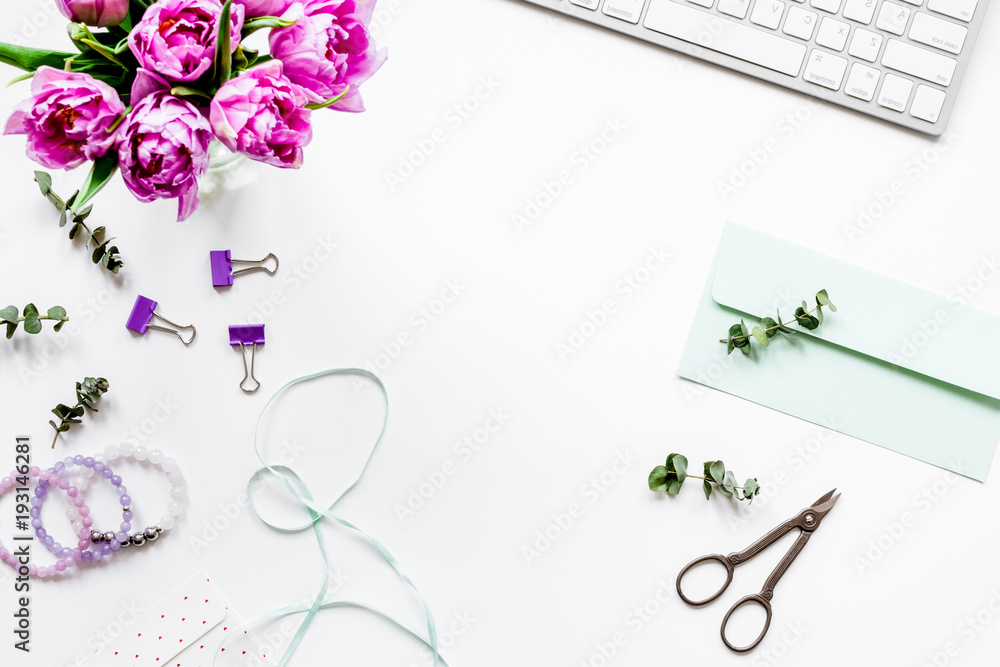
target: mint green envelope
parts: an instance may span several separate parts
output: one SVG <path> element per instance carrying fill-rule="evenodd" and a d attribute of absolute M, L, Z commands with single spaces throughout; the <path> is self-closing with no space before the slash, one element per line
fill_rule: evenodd
<path fill-rule="evenodd" d="M 1000 433 L 1000 357 L 997 350 L 1000 317 L 734 223 L 727 222 L 710 276 L 681 358 L 678 374 L 685 378 L 984 482 Z M 730 326 L 744 318 L 750 328 L 766 315 L 774 318 L 777 307 L 786 323 L 794 318 L 794 310 L 805 299 L 812 309 L 818 290 L 826 289 L 838 312 L 825 311 L 825 322 L 812 332 L 791 324 L 792 336 L 776 335 L 765 348 L 754 343 L 750 357 L 737 350 L 727 356 L 727 346 L 718 340 L 726 337 Z"/>

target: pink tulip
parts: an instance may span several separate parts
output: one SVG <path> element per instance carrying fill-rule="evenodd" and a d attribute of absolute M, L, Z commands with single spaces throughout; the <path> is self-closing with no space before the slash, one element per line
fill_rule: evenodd
<path fill-rule="evenodd" d="M 119 132 L 110 130 L 126 110 L 115 89 L 87 74 L 67 72 L 46 66 L 38 69 L 32 81 L 32 96 L 18 105 L 6 125 L 4 134 L 25 134 L 27 138 L 27 155 L 36 162 L 49 169 L 71 169 L 102 156 L 115 146 Z"/>
<path fill-rule="evenodd" d="M 257 161 L 283 168 L 299 168 L 303 161 L 303 149 L 312 140 L 311 111 L 303 107 L 310 101 L 303 90 L 283 77 L 281 61 L 273 60 L 247 71 L 222 86 L 211 103 L 210 118 L 216 137 L 232 151 L 242 153 Z"/>
<path fill-rule="evenodd" d="M 129 11 L 129 0 L 55 0 L 61 13 L 73 22 L 84 23 L 90 26 L 103 27 L 117 26 L 125 19 Z"/>
<path fill-rule="evenodd" d="M 301 3 L 293 3 L 282 18 L 296 22 L 290 27 L 271 30 L 270 39 L 271 55 L 283 62 L 285 75 L 292 81 L 311 92 L 315 101 L 324 101 L 347 92 L 346 97 L 331 108 L 346 111 L 364 111 L 364 106 L 358 87 L 375 73 L 386 59 L 386 51 L 376 49 L 370 37 L 368 27 L 371 22 L 374 4 L 371 0 L 307 0 Z"/>

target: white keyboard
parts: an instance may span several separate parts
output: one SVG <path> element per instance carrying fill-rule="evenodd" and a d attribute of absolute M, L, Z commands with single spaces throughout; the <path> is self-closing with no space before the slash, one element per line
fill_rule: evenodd
<path fill-rule="evenodd" d="M 533 3 L 710 61 L 928 134 L 939 135 L 944 131 L 989 0 L 526 0 Z"/>

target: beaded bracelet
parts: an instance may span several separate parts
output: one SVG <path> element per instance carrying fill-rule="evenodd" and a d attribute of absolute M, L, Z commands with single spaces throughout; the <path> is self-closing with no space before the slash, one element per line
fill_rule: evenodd
<path fill-rule="evenodd" d="M 77 548 L 73 549 L 60 547 L 59 558 L 53 566 L 38 566 L 32 562 L 26 565 L 27 576 L 34 576 L 42 578 L 62 573 L 82 558 L 83 549 L 88 545 L 89 527 L 92 523 L 89 510 L 76 487 L 61 479 L 57 479 L 55 483 L 66 492 L 72 501 L 66 515 L 75 512 L 81 525 L 78 532 L 79 540 Z M 0 478 L 0 496 L 16 485 L 18 478 L 26 477 L 38 480 L 44 475 L 48 479 L 52 479 L 49 472 L 43 472 L 36 466 L 32 466 L 25 475 L 16 469 L 10 476 Z M 33 527 L 37 530 L 41 528 L 40 513 L 41 515 L 42 496 L 35 495 L 30 502 L 29 516 Z M 0 560 L 4 561 L 19 573 L 22 565 L 17 556 L 4 547 L 0 541 Z M 45 533 L 42 537 L 50 537 Z"/>
<path fill-rule="evenodd" d="M 130 443 L 124 443 L 120 446 L 111 444 L 104 449 L 104 457 L 108 463 L 116 464 L 123 459 L 140 463 L 147 462 L 165 473 L 170 484 L 170 500 L 167 506 L 167 512 L 161 516 L 159 522 L 131 535 L 129 541 L 131 545 L 141 546 L 147 541 L 157 540 L 159 535 L 172 529 L 183 512 L 182 502 L 186 495 L 184 478 L 175 460 L 165 456 L 161 450 L 157 449 L 150 450 L 143 446 L 136 446 Z M 95 542 L 106 541 L 109 533 L 101 534 L 95 531 Z M 124 541 L 121 546 L 129 546 Z"/>
<path fill-rule="evenodd" d="M 40 508 L 50 486 L 66 490 L 70 485 L 69 480 L 61 477 L 69 466 L 75 465 L 92 470 L 111 483 L 116 489 L 122 509 L 122 520 L 119 531 L 111 535 L 112 539 L 93 550 L 85 549 L 92 541 L 93 533 L 89 534 L 85 544 L 80 545 L 81 553 L 79 560 L 83 562 L 99 561 L 117 551 L 123 543 L 129 539 L 127 534 L 131 527 L 130 521 L 133 517 L 130 498 L 120 476 L 115 475 L 111 467 L 93 458 L 77 455 L 56 463 L 47 473 L 40 474 L 35 493 Z M 57 556 L 62 556 L 64 548 L 47 535 L 39 516 L 35 525 L 36 535 L 47 549 Z M 92 526 L 92 519 L 89 523 L 81 520 L 81 525 L 86 528 Z"/>

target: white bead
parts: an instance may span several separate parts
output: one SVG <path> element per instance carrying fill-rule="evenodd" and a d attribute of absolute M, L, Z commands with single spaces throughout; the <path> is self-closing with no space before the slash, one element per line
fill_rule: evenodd
<path fill-rule="evenodd" d="M 89 483 L 87 479 L 81 476 L 75 477 L 72 483 L 81 493 L 86 491 L 89 487 Z"/>
<path fill-rule="evenodd" d="M 88 478 L 92 477 L 95 473 L 92 467 L 82 466 L 80 472 L 83 477 Z"/>
<path fill-rule="evenodd" d="M 71 520 L 78 517 L 78 508 L 72 505 L 66 507 L 65 513 L 67 518 Z"/>
<path fill-rule="evenodd" d="M 149 462 L 154 465 L 157 465 L 161 464 L 164 458 L 164 455 L 162 451 L 158 449 L 152 449 L 149 453 L 148 458 Z"/>
<path fill-rule="evenodd" d="M 179 467 L 176 461 L 172 458 L 164 458 L 161 464 L 161 468 L 164 472 L 168 473 L 174 473 L 179 471 Z"/>
<path fill-rule="evenodd" d="M 175 517 L 168 514 L 161 517 L 158 524 L 165 532 L 173 528 L 175 524 Z"/>
<path fill-rule="evenodd" d="M 174 501 L 169 503 L 167 509 L 168 513 L 174 517 L 180 516 L 183 512 L 183 506 L 178 502 Z"/>
<path fill-rule="evenodd" d="M 169 473 L 167 477 L 168 481 L 172 486 L 177 486 L 182 487 L 186 484 L 183 477 L 178 471 L 173 473 Z"/>
<path fill-rule="evenodd" d="M 141 446 L 136 447 L 133 455 L 136 461 L 142 462 L 148 459 L 149 453 L 148 449 L 146 447 L 139 445 Z"/>
<path fill-rule="evenodd" d="M 120 444 L 120 452 L 122 456 L 126 458 L 130 458 L 133 456 L 135 449 L 135 444 L 129 441 L 125 441 Z"/>
<path fill-rule="evenodd" d="M 78 518 L 72 522 L 71 524 L 74 534 L 78 535 L 83 528 L 82 522 Z"/>
<path fill-rule="evenodd" d="M 115 444 L 111 444 L 106 446 L 104 450 L 104 455 L 109 462 L 113 462 L 121 458 L 120 448 Z"/>
<path fill-rule="evenodd" d="M 173 500 L 179 502 L 184 500 L 186 494 L 184 488 L 179 486 L 173 486 L 170 491 L 170 495 Z"/>

